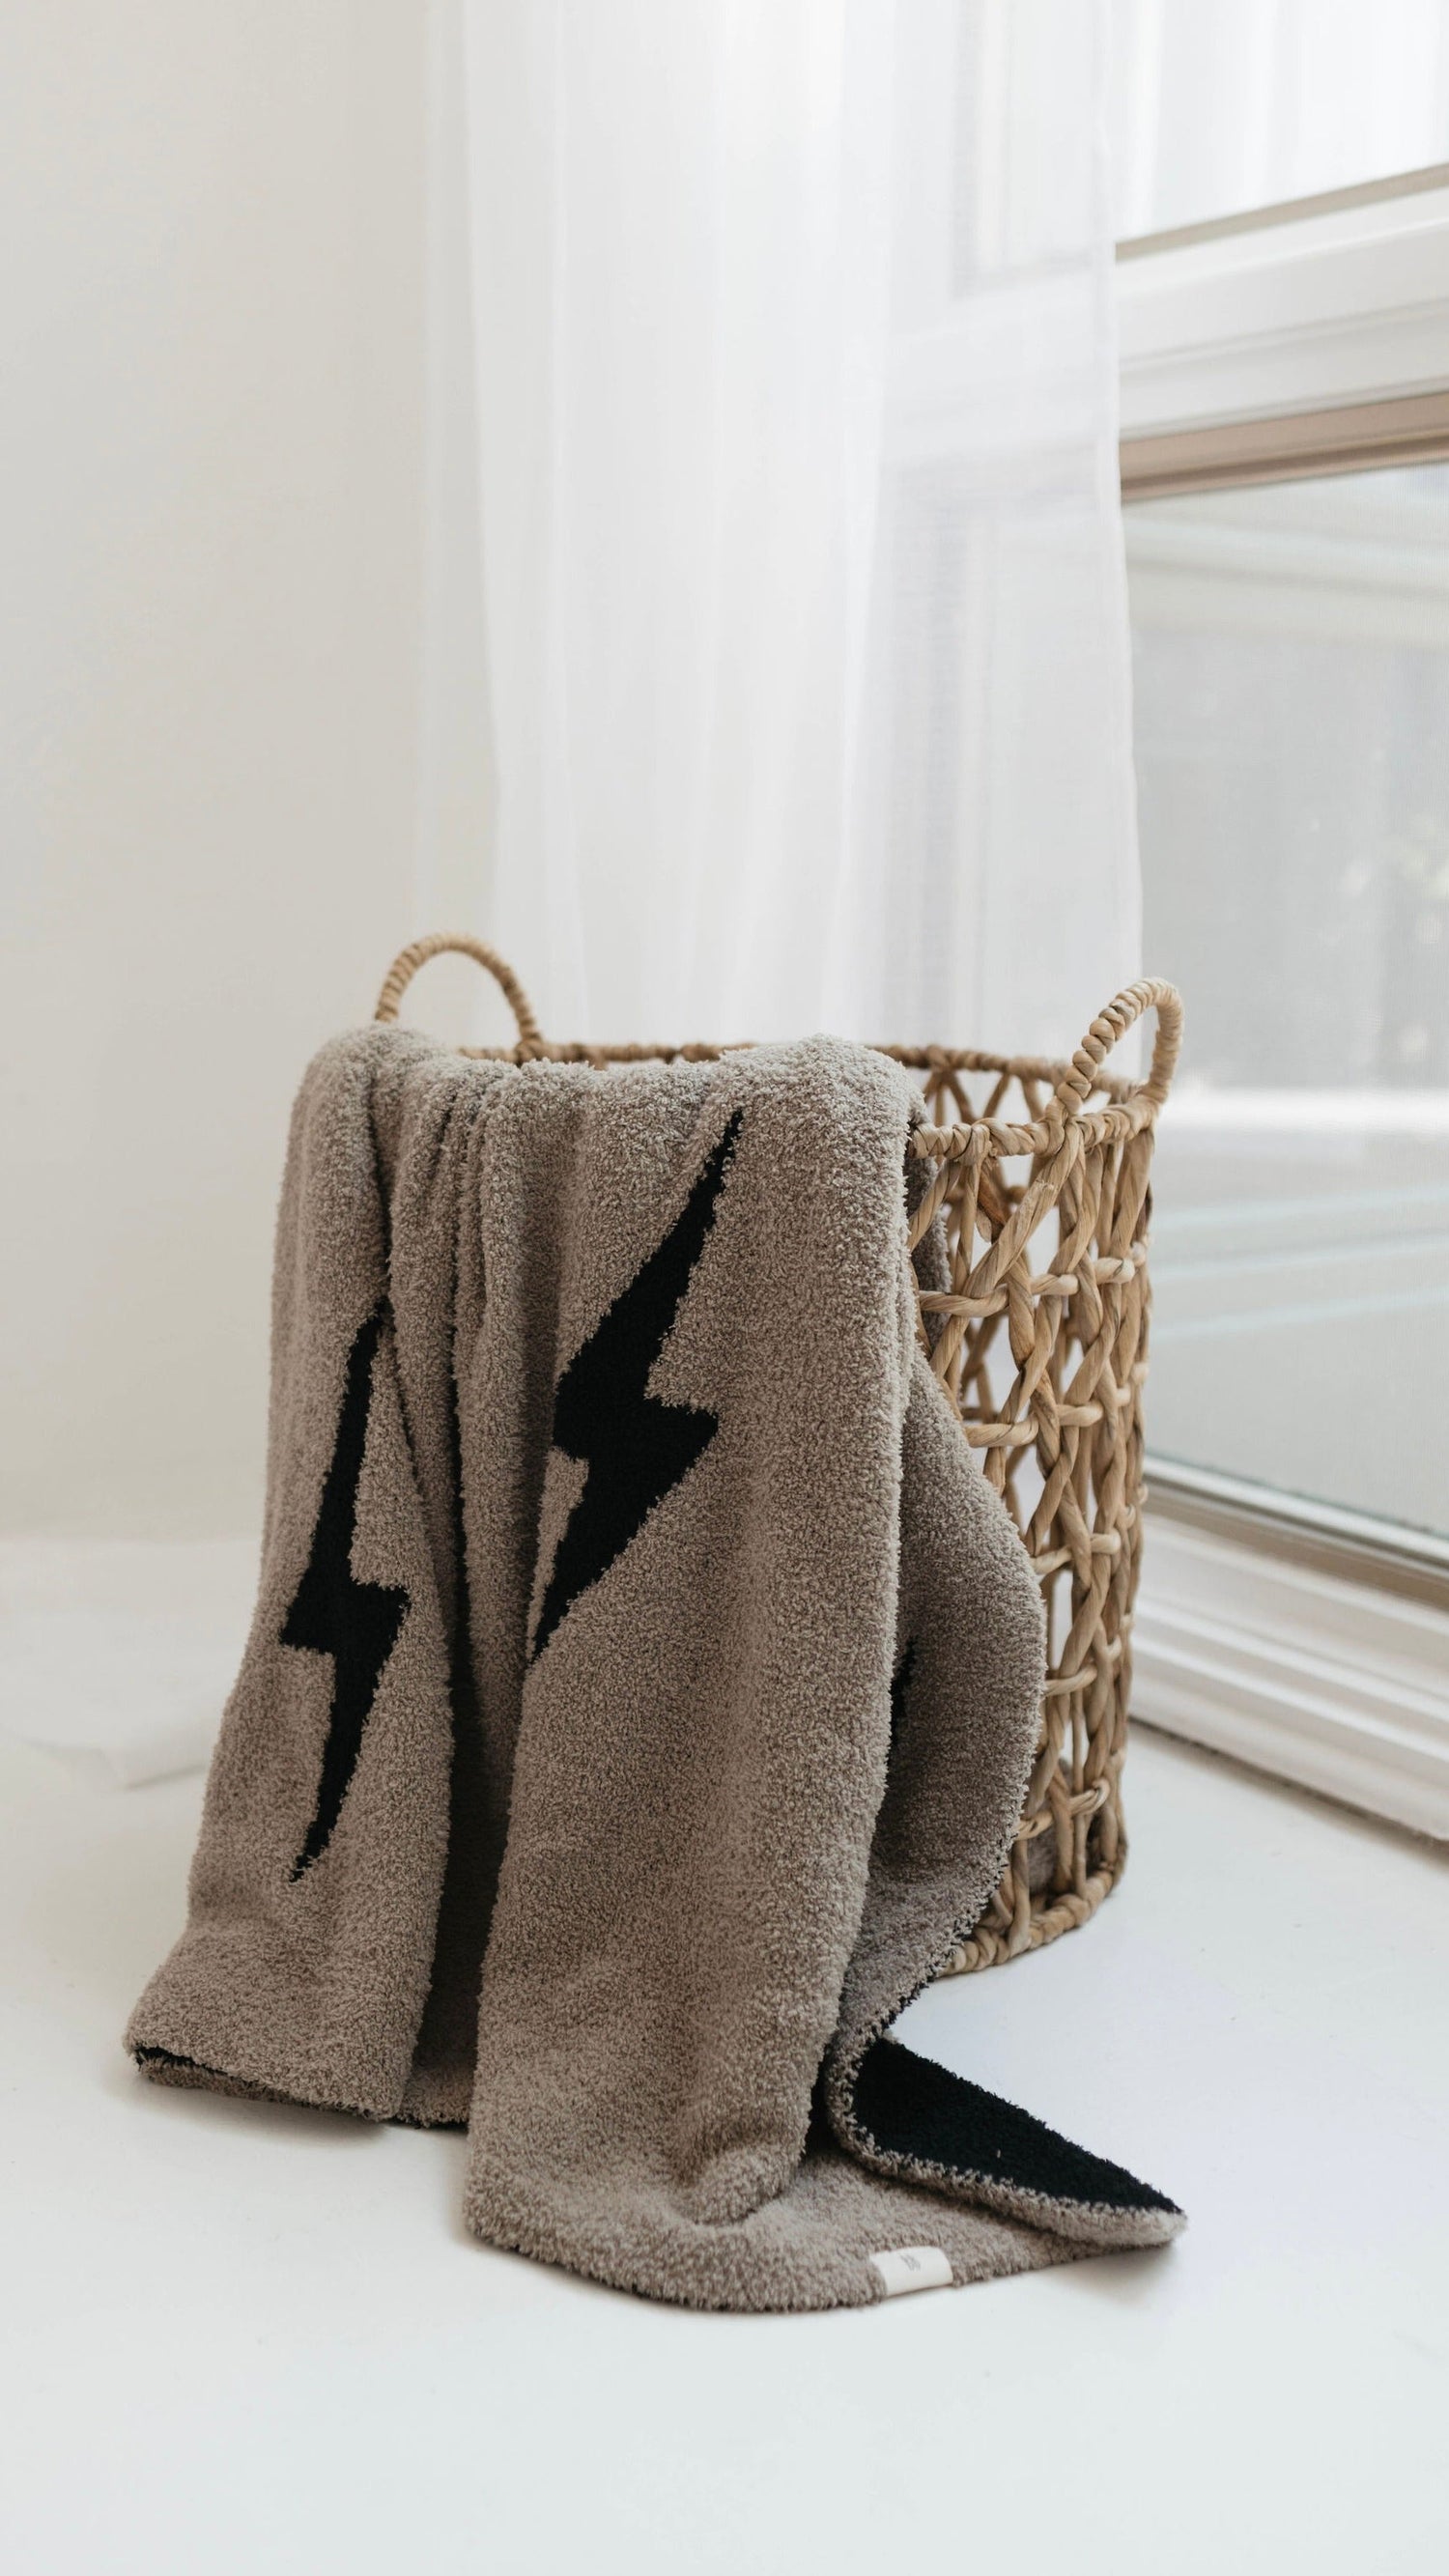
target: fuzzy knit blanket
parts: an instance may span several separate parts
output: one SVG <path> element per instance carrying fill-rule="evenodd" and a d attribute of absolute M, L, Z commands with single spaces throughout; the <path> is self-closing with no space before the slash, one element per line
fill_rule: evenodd
<path fill-rule="evenodd" d="M 487 2241 L 661 2299 L 725 2309 L 814 2309 L 1165 2241 L 1182 2221 L 1162 2195 L 891 2038 L 891 2024 L 978 1915 L 1003 1866 L 1034 1748 L 1045 1645 L 1039 1591 L 1005 1510 L 980 1473 L 918 1346 L 901 1181 L 915 1102 L 907 1076 L 870 1049 L 823 1040 L 668 1066 L 484 1065 L 398 1028 L 371 1028 L 327 1046 L 308 1072 L 295 1111 L 277 1238 L 267 1507 L 260 1598 L 211 1769 L 185 1932 L 135 2008 L 127 2042 L 148 2077 L 468 2130 L 467 2221 Z"/>

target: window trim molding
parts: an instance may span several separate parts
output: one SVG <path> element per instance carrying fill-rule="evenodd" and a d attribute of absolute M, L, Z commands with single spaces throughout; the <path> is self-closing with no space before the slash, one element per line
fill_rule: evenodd
<path fill-rule="evenodd" d="M 1123 262 L 1245 234 L 1259 233 L 1276 227 L 1449 187 L 1448 161 L 1297 198 L 1281 200 L 1149 233 L 1124 237 L 1116 243 L 1116 259 Z"/>
<path fill-rule="evenodd" d="M 1310 417 L 1449 393 L 1449 185 L 1310 216 L 1296 223 L 1248 229 L 1131 258 L 1116 270 L 1120 360 L 1120 432 L 1131 467 L 1136 443 L 1170 435 L 1282 421 L 1289 451 Z"/>
<path fill-rule="evenodd" d="M 1122 497 L 1127 502 L 1263 483 L 1353 473 L 1449 456 L 1449 389 L 1381 401 L 1125 438 L 1119 448 Z"/>
<path fill-rule="evenodd" d="M 1251 1549 L 1259 1557 L 1394 1594 L 1449 1616 L 1449 1539 L 1190 1464 L 1149 1453 L 1145 1464 L 1150 1515 Z"/>
<path fill-rule="evenodd" d="M 1382 1563 L 1371 1566 L 1328 1530 L 1283 1532 L 1278 1499 L 1252 1525 L 1172 1515 L 1160 1464 L 1147 1503 L 1142 1579 L 1133 1626 L 1133 1714 L 1143 1722 L 1435 1839 L 1449 1840 L 1449 1609 L 1385 1583 Z"/>

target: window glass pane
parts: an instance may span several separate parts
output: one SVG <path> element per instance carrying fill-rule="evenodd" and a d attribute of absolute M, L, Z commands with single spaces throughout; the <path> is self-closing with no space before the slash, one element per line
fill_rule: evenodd
<path fill-rule="evenodd" d="M 1303 196 L 1372 181 L 1449 159 L 1449 11 L 1444 0 L 1112 0 L 1114 181 L 1118 238 L 1204 221 Z"/>
<path fill-rule="evenodd" d="M 1449 463 L 1140 503 L 1127 510 L 1147 967 L 1180 983 L 1188 1010 L 1184 1061 L 1159 1139 L 1150 1440 L 1168 1454 L 1421 1526 L 1449 1531 L 1449 748 Z"/>

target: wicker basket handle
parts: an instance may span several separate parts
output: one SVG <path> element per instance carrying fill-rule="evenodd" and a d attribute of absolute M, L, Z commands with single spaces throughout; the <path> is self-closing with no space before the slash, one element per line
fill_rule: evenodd
<path fill-rule="evenodd" d="M 1180 1048 L 1183 1023 L 1183 1005 L 1175 985 L 1156 979 L 1143 979 L 1123 989 L 1093 1021 L 1055 1093 L 1053 1105 L 1070 1117 L 1085 1104 L 1105 1057 L 1148 1008 L 1156 1010 L 1157 1024 L 1151 1067 L 1145 1082 L 1137 1086 L 1135 1096 L 1159 1108 L 1167 1097 Z"/>
<path fill-rule="evenodd" d="M 510 965 L 489 946 L 470 935 L 439 933 L 421 937 L 400 952 L 389 969 L 378 997 L 374 1018 L 381 1022 L 396 1022 L 401 998 L 411 980 L 425 963 L 440 953 L 455 952 L 469 956 L 493 975 L 512 1008 L 519 1032 L 520 1052 L 540 1053 L 545 1043 L 525 992 Z"/>

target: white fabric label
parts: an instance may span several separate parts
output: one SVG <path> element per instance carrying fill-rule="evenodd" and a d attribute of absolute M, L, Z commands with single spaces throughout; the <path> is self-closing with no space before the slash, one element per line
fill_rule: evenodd
<path fill-rule="evenodd" d="M 881 2251 L 868 2258 L 882 2283 L 886 2297 L 952 2284 L 954 2277 L 949 2260 L 943 2250 L 930 2245 Z"/>

